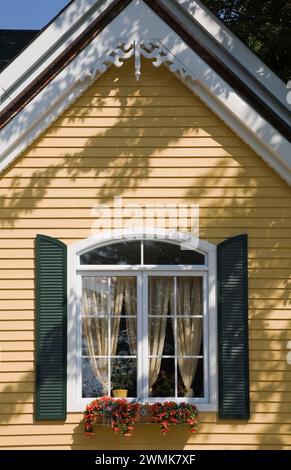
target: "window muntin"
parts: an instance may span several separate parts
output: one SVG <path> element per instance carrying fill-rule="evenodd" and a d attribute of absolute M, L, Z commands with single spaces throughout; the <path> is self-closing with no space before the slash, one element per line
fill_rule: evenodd
<path fill-rule="evenodd" d="M 181 249 L 181 246 L 177 244 L 153 240 L 142 240 L 140 241 L 131 241 L 117 242 L 88 251 L 80 255 L 80 265 L 206 265 L 206 260 L 205 255 L 197 251 L 185 249 Z"/>

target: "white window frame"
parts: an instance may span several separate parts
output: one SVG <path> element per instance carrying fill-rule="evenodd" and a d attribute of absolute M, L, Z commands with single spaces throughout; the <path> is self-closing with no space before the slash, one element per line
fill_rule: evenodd
<path fill-rule="evenodd" d="M 147 305 L 145 293 L 147 289 L 147 280 L 149 275 L 174 276 L 203 276 L 203 309 L 204 379 L 205 396 L 201 398 L 175 398 L 176 401 L 188 401 L 197 404 L 200 411 L 217 411 L 217 326 L 216 293 L 216 246 L 190 236 L 188 241 L 183 243 L 183 247 L 203 253 L 206 261 L 205 265 L 174 266 L 150 265 L 143 266 L 103 265 L 79 265 L 79 256 L 85 252 L 101 246 L 120 241 L 140 240 L 144 239 L 180 243 L 183 235 L 178 233 L 174 235 L 172 231 L 168 233 L 164 230 L 144 231 L 129 229 L 105 232 L 68 246 L 68 342 L 67 365 L 67 408 L 69 412 L 79 412 L 84 410 L 86 405 L 91 402 L 93 398 L 82 398 L 81 357 L 80 330 L 81 300 L 82 294 L 81 279 L 82 275 L 113 276 L 111 275 L 130 276 L 135 275 L 137 279 L 138 298 L 140 303 L 138 310 L 142 316 L 141 321 L 137 321 L 138 337 L 143 339 L 143 344 L 138 344 L 137 363 L 139 373 L 147 367 L 144 361 L 144 357 L 139 352 L 148 350 L 147 338 L 145 335 L 148 327 L 147 322 Z M 148 388 L 147 383 L 137 376 L 137 394 L 146 397 Z M 144 401 L 165 401 L 169 398 L 158 398 L 148 397 Z"/>

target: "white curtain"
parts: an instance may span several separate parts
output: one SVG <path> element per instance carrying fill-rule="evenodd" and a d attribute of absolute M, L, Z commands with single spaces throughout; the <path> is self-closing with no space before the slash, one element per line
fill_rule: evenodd
<path fill-rule="evenodd" d="M 129 278 L 124 278 L 124 297 L 125 307 L 126 321 L 127 333 L 129 344 L 130 351 L 131 355 L 137 355 L 137 336 L 136 311 L 137 307 L 136 288 L 136 278 L 132 277 L 127 277 Z"/>
<path fill-rule="evenodd" d="M 202 305 L 202 285 L 201 278 L 195 277 L 181 277 L 177 278 L 177 335 L 178 355 L 183 356 L 195 356 L 199 355 L 201 345 L 203 324 L 201 318 L 182 318 L 182 316 L 198 315 L 202 315 L 203 310 Z M 198 362 L 198 358 L 192 358 L 178 357 L 178 364 L 180 372 L 187 394 L 191 395 L 191 387 L 197 368 Z"/>
<path fill-rule="evenodd" d="M 82 296 L 83 320 L 83 334 L 85 338 L 89 356 L 89 361 L 94 375 L 101 384 L 103 388 L 103 393 L 108 393 L 108 359 L 93 356 L 108 356 L 108 312 L 109 308 L 107 278 L 89 277 L 83 277 L 83 291 Z M 122 278 L 117 277 L 112 294 L 112 310 L 110 347 L 112 356 L 116 354 L 121 311 L 123 302 L 123 283 Z M 100 318 L 101 314 L 107 318 Z"/>
<path fill-rule="evenodd" d="M 167 277 L 149 277 L 149 311 L 150 315 L 158 316 L 155 318 L 151 317 L 149 321 L 149 351 L 150 355 L 161 356 L 163 351 L 166 329 L 167 316 L 169 308 L 171 278 Z M 161 364 L 161 357 L 152 357 L 149 361 L 149 390 L 150 392 L 159 375 Z"/>

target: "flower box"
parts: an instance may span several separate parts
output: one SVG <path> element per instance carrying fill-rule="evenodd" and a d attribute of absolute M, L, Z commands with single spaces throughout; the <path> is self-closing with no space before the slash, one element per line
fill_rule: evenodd
<path fill-rule="evenodd" d="M 86 408 L 83 421 L 84 427 L 84 432 L 87 437 L 94 435 L 94 431 L 93 426 L 97 424 L 110 425 L 112 429 L 115 433 L 121 431 L 125 437 L 130 437 L 137 423 L 144 424 L 159 424 L 162 434 L 167 434 L 172 426 L 187 424 L 191 433 L 195 433 L 198 422 L 198 411 L 195 405 L 184 402 L 178 403 L 174 402 L 152 403 L 144 403 L 134 402 L 123 399 L 116 399 L 108 397 L 100 397 L 90 403 Z"/>

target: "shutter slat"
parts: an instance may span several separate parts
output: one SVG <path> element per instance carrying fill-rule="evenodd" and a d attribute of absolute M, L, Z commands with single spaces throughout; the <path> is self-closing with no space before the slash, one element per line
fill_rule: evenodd
<path fill-rule="evenodd" d="M 66 419 L 66 353 L 67 331 L 66 304 L 66 267 L 67 263 L 66 246 L 58 240 L 42 235 L 37 235 L 36 242 L 36 411 L 36 420 Z"/>
<path fill-rule="evenodd" d="M 218 352 L 219 374 L 219 418 L 224 419 L 249 419 L 250 414 L 249 391 L 249 368 L 248 345 L 248 292 L 247 269 L 247 235 L 241 235 L 226 240 L 219 245 L 217 249 L 218 289 Z"/>

